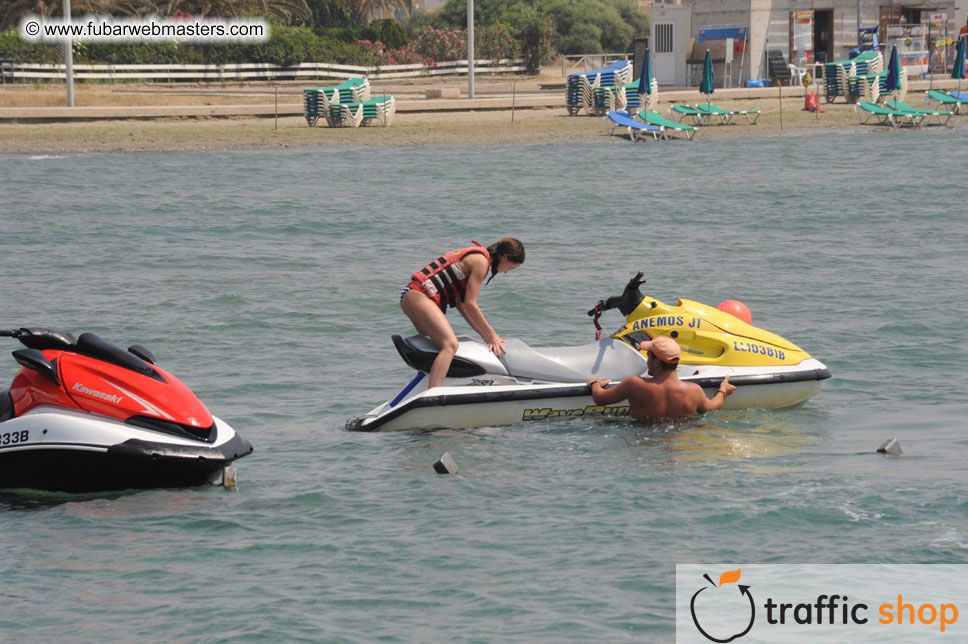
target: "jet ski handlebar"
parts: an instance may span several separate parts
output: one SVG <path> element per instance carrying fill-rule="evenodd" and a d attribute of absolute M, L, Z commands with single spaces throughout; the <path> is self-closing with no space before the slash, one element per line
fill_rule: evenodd
<path fill-rule="evenodd" d="M 643 272 L 640 271 L 628 282 L 622 294 L 618 296 L 612 296 L 605 300 L 600 300 L 593 309 L 589 310 L 587 314 L 590 317 L 595 317 L 605 311 L 618 307 L 624 316 L 628 316 L 638 305 L 643 300 L 644 296 L 640 290 L 640 286 L 647 281 L 643 278 Z"/>
<path fill-rule="evenodd" d="M 17 329 L 7 330 L 0 330 L 0 337 L 11 337 L 17 339 L 24 345 L 30 348 L 41 349 L 71 349 L 76 343 L 76 339 L 72 334 L 49 329 L 21 327 Z"/>

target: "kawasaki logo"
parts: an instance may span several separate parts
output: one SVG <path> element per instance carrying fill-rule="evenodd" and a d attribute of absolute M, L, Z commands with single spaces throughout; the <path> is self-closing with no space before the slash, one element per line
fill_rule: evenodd
<path fill-rule="evenodd" d="M 98 398 L 111 403 L 120 404 L 124 397 L 117 395 L 113 395 L 98 391 L 87 387 L 78 382 L 72 388 L 71 390 L 91 397 Z"/>

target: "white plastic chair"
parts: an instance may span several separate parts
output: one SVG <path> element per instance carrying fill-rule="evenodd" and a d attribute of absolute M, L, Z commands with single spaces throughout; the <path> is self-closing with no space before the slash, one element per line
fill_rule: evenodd
<path fill-rule="evenodd" d="M 803 78 L 807 71 L 805 67 L 800 67 L 791 63 L 792 64 L 787 64 L 791 74 L 791 80 L 790 82 L 791 86 L 798 85 L 802 85 Z"/>

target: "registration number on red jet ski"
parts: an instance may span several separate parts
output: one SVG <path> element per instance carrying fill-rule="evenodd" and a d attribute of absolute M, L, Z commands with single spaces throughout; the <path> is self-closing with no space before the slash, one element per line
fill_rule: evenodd
<path fill-rule="evenodd" d="M 26 442 L 29 440 L 29 430 L 23 430 L 25 431 L 4 433 L 0 434 L 0 445 L 8 445 Z"/>

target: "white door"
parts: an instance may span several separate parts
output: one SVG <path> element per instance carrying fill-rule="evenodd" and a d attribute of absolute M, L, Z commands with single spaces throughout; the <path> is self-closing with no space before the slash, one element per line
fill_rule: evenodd
<path fill-rule="evenodd" d="M 654 75 L 658 85 L 674 85 L 676 81 L 676 55 L 674 49 L 674 23 L 656 23 L 653 28 L 655 46 L 653 50 L 654 62 Z"/>

